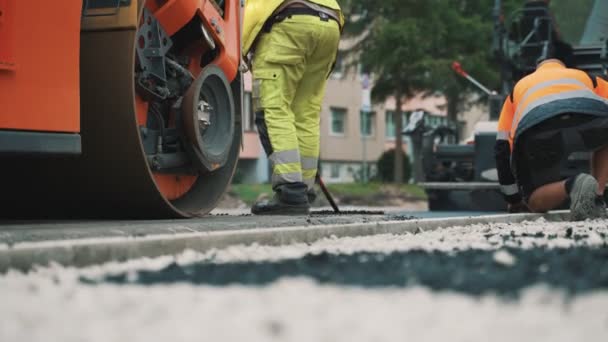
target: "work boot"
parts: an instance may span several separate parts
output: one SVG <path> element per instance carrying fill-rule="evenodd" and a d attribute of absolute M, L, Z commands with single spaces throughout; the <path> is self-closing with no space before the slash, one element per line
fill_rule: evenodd
<path fill-rule="evenodd" d="M 575 180 L 569 195 L 571 202 L 570 206 L 571 220 L 576 221 L 581 221 L 590 218 L 602 218 L 606 217 L 606 205 L 602 197 L 597 195 L 596 191 L 597 191 L 598 184 L 595 178 L 588 174 L 579 174 Z"/>
<path fill-rule="evenodd" d="M 595 202 L 596 206 L 596 210 L 594 214 L 596 218 L 608 218 L 608 214 L 606 210 L 606 203 L 604 198 L 603 195 L 596 195 Z"/>
<path fill-rule="evenodd" d="M 317 194 L 314 188 L 309 188 L 307 191 L 307 198 L 310 205 L 311 205 L 315 202 L 317 198 Z"/>
<path fill-rule="evenodd" d="M 310 207 L 307 196 L 307 186 L 303 183 L 291 183 L 278 186 L 274 189 L 274 196 L 269 200 L 257 202 L 252 206 L 251 212 L 256 215 L 306 215 L 309 213 Z"/>

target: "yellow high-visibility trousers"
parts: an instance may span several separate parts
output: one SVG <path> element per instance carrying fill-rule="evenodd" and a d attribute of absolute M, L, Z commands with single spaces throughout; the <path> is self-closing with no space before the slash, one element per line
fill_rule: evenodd
<path fill-rule="evenodd" d="M 274 25 L 270 32 L 260 34 L 256 47 L 252 70 L 253 74 L 253 99 L 257 125 L 262 143 L 271 162 L 273 172 L 272 179 L 273 189 L 284 184 L 304 182 L 311 189 L 317 172 L 320 144 L 320 112 L 326 86 L 326 81 L 336 57 L 340 36 L 339 24 L 333 20 L 322 21 L 320 17 L 309 15 L 294 15 Z"/>

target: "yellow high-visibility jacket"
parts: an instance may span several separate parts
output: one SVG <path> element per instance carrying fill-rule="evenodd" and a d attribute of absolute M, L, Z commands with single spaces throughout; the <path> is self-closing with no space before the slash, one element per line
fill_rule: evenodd
<path fill-rule="evenodd" d="M 248 53 L 266 21 L 285 0 L 246 0 L 243 27 L 242 43 L 243 45 L 242 51 L 244 56 Z M 306 0 L 308 1 L 338 11 L 340 18 L 340 26 L 344 26 L 344 20 L 339 3 L 335 0 Z"/>

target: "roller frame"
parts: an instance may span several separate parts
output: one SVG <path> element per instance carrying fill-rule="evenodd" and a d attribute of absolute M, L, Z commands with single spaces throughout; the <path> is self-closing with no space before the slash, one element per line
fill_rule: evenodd
<path fill-rule="evenodd" d="M 169 202 L 156 188 L 142 143 L 135 110 L 134 76 L 135 42 L 138 16 L 145 1 L 133 1 L 132 6 L 119 8 L 116 15 L 84 18 L 80 40 L 81 120 L 82 154 L 78 156 L 32 158 L 27 155 L 3 156 L 0 171 L 3 193 L 0 199 L 0 217 L 16 219 L 110 218 L 138 219 L 200 217 L 212 210 L 228 185 L 236 167 L 241 141 L 241 134 L 234 134 L 227 163 L 222 168 L 199 177 L 192 190 L 182 198 Z M 218 51 L 213 62 L 225 72 L 233 90 L 241 92 L 242 84 L 238 69 L 240 58 L 238 27 L 229 28 L 228 23 L 238 18 L 238 1 L 228 1 L 224 22 L 216 8 L 207 1 L 183 1 L 169 0 L 170 6 L 200 4 L 193 9 L 187 6 L 181 6 L 183 11 L 166 10 L 158 14 L 163 27 L 168 22 L 171 30 L 179 29 L 179 25 L 188 21 L 179 20 L 192 14 L 200 17 L 218 43 Z M 235 94 L 235 106 L 240 114 L 242 94 Z M 235 133 L 242 129 L 240 115 L 235 115 Z"/>

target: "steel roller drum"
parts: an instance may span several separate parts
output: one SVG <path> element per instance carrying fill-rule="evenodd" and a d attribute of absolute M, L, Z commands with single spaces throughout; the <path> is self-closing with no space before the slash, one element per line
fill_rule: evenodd
<path fill-rule="evenodd" d="M 229 184 L 238 160 L 241 135 L 235 133 L 226 164 L 218 170 L 200 175 L 190 191 L 179 199 L 168 201 L 158 190 L 147 162 L 139 134 L 135 110 L 134 65 L 136 28 L 115 30 L 92 30 L 81 33 L 81 119 L 82 155 L 70 157 L 40 157 L 36 158 L 16 156 L 3 158 L 0 168 L 1 185 L 0 206 L 0 217 L 7 219 L 38 219 L 105 218 L 137 219 L 180 218 L 201 216 L 213 209 Z M 240 132 L 240 120 L 236 120 L 235 132 Z M 32 94 L 31 101 L 36 101 L 36 94 Z"/>

